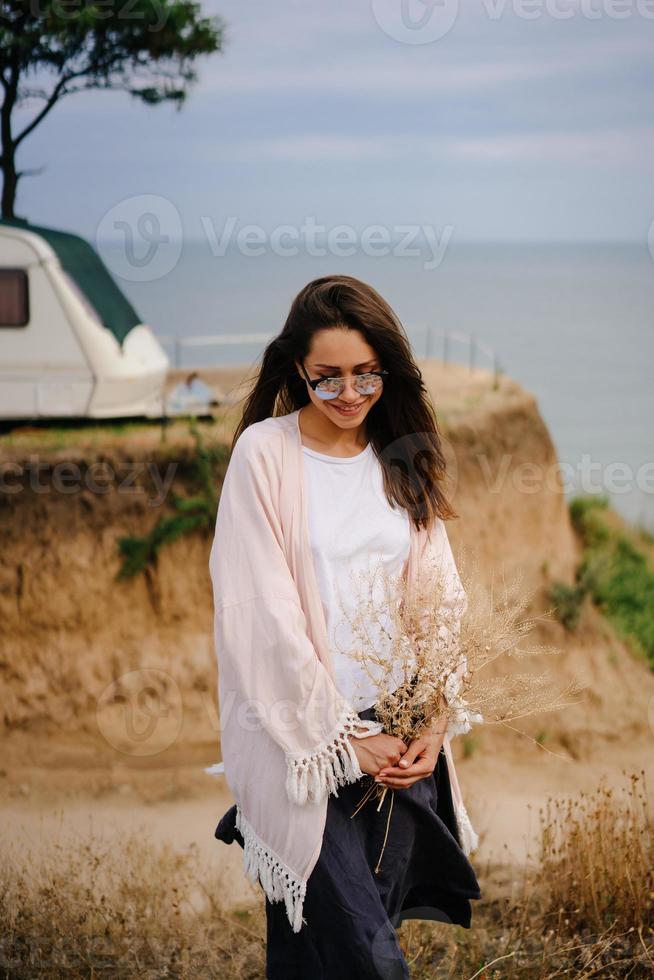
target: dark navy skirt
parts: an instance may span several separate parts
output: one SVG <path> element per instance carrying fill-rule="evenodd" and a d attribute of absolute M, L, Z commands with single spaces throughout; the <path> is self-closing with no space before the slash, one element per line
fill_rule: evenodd
<path fill-rule="evenodd" d="M 460 845 L 445 753 L 442 747 L 433 775 L 393 794 L 393 807 L 389 824 L 390 789 L 379 812 L 378 801 L 368 801 L 355 817 L 351 817 L 372 779 L 368 776 L 338 789 L 338 797 L 329 796 L 321 854 L 308 881 L 303 913 L 305 921 L 299 933 L 293 933 L 283 902 L 266 903 L 267 929 L 267 979 L 276 980 L 408 980 L 408 967 L 394 930 L 404 919 L 428 919 L 471 928 L 471 900 L 482 896 L 474 870 Z M 214 836 L 227 843 L 244 841 L 235 825 L 235 805 L 220 820 Z M 360 714 L 362 718 L 374 717 L 371 709 Z M 383 848 L 379 872 L 375 871 Z"/>

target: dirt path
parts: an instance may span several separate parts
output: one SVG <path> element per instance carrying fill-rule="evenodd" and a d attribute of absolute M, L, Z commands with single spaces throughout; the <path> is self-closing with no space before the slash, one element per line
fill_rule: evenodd
<path fill-rule="evenodd" d="M 204 776 L 195 758 L 172 769 L 128 770 L 57 767 L 50 758 L 47 770 L 37 766 L 13 767 L 10 760 L 0 783 L 0 810 L 2 825 L 17 851 L 41 852 L 64 840 L 87 838 L 91 834 L 109 843 L 127 832 L 146 833 L 155 845 L 167 842 L 181 854 L 197 847 L 202 861 L 214 862 L 221 875 L 222 902 L 239 908 L 259 901 L 259 893 L 244 876 L 241 865 L 242 853 L 237 844 L 229 847 L 213 839 L 214 826 L 232 801 L 222 779 Z M 498 865 L 518 867 L 529 861 L 539 834 L 538 808 L 550 797 L 566 797 L 594 791 L 602 776 L 618 790 L 624 783 L 623 773 L 645 770 L 648 786 L 654 785 L 654 755 L 651 737 L 632 742 L 626 738 L 597 746 L 597 751 L 582 761 L 551 755 L 517 735 L 505 744 L 501 754 L 485 751 L 458 763 L 457 769 L 472 822 L 480 835 L 480 845 L 472 858 L 481 881 L 489 869 Z"/>

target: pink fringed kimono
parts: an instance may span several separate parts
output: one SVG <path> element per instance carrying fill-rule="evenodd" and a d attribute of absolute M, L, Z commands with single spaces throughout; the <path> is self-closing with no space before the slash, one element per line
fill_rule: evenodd
<path fill-rule="evenodd" d="M 224 774 L 237 805 L 237 825 L 244 840 L 244 869 L 253 882 L 259 881 L 270 901 L 283 901 L 294 932 L 300 931 L 306 883 L 320 853 L 329 793 L 363 776 L 348 736 L 366 737 L 379 731 L 380 726 L 361 720 L 336 689 L 331 669 L 326 625 L 310 550 L 298 409 L 285 416 L 267 418 L 248 427 L 239 438 L 230 459 L 221 494 L 209 564 L 214 596 L 215 647 L 218 660 L 222 762 L 204 770 L 211 775 Z M 443 741 L 462 846 L 466 855 L 477 846 L 478 837 L 469 820 L 456 775 L 450 743 L 452 736 L 467 731 L 481 716 L 470 711 L 458 692 L 460 678 L 466 668 L 465 660 L 447 682 L 447 702 L 456 706 Z M 411 547 L 404 571 L 410 586 L 423 562 L 434 559 L 449 572 L 451 602 L 466 602 L 443 521 L 437 520 L 430 533 L 411 524 Z"/>

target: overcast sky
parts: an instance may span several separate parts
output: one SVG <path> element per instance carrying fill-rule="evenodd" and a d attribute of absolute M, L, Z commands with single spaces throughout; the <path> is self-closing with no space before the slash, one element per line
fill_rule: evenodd
<path fill-rule="evenodd" d="M 282 224 L 299 225 L 309 216 L 323 226 L 381 224 L 391 230 L 413 223 L 451 229 L 457 240 L 646 240 L 654 214 L 654 1 L 642 0 L 462 0 L 460 11 L 453 0 L 406 0 L 404 21 L 401 0 L 214 0 L 202 4 L 205 13 L 219 13 L 228 23 L 224 52 L 198 61 L 199 79 L 181 113 L 169 106 L 147 107 L 121 93 L 93 92 L 67 97 L 22 147 L 20 167 L 46 167 L 43 175 L 24 178 L 19 188 L 18 215 L 92 236 L 123 199 L 153 194 L 169 202 L 187 237 L 201 238 L 209 225 L 219 235 L 228 217 L 270 230 Z"/>

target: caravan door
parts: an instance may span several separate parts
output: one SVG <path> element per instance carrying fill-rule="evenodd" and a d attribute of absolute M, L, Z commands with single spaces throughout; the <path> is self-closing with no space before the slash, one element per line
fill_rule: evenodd
<path fill-rule="evenodd" d="M 94 385 L 94 377 L 81 346 L 44 266 L 43 258 L 29 240 L 34 236 L 3 227 L 0 237 L 0 419 L 47 417 L 86 416 Z"/>

